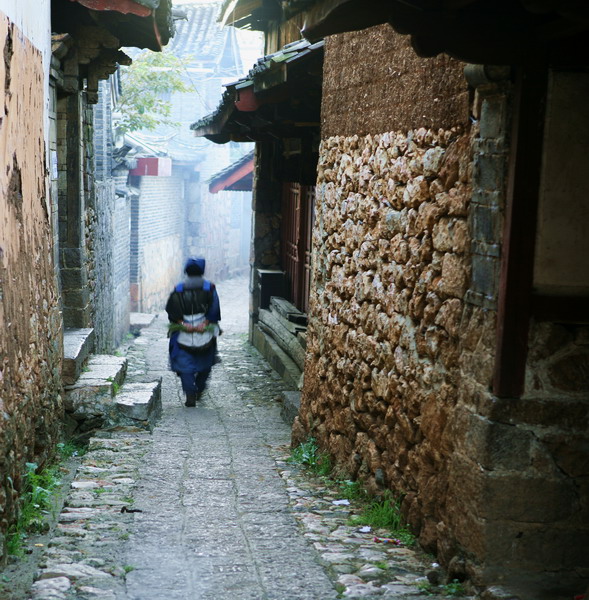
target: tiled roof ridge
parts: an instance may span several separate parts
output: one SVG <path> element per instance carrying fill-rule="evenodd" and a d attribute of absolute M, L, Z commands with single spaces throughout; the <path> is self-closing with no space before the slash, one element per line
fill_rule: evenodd
<path fill-rule="evenodd" d="M 220 0 L 211 0 L 206 2 L 182 5 L 187 15 L 187 19 L 178 25 L 176 34 L 169 47 L 171 51 L 179 55 L 195 55 L 195 62 L 216 62 L 220 55 L 228 32 L 218 26 L 217 19 L 221 4 Z"/>

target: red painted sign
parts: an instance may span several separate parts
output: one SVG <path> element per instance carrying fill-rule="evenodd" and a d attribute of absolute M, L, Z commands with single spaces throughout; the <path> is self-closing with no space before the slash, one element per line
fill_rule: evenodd
<path fill-rule="evenodd" d="M 79 3 L 92 10 L 101 11 L 113 11 L 125 14 L 133 14 L 142 17 L 150 16 L 152 13 L 151 9 L 135 2 L 134 0 L 70 0 L 70 1 Z"/>
<path fill-rule="evenodd" d="M 171 176 L 172 172 L 172 160 L 168 157 L 147 157 L 137 159 L 137 166 L 129 172 L 130 175 L 141 176 Z"/>

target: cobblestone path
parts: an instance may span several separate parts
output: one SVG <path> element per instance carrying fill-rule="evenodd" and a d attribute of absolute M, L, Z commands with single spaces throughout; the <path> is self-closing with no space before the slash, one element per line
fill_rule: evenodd
<path fill-rule="evenodd" d="M 291 432 L 280 416 L 281 381 L 246 341 L 248 296 L 246 280 L 235 280 L 219 285 L 224 331 L 220 344 L 222 363 L 214 368 L 209 388 L 196 408 L 184 408 L 179 379 L 167 370 L 166 320 L 164 313 L 127 348 L 130 375 L 163 375 L 163 416 L 152 434 L 129 428 L 103 433 L 93 439 L 76 476 L 52 540 L 44 554 L 39 574 L 28 597 L 37 600 L 103 599 L 120 600 L 330 600 L 342 597 L 395 599 L 440 598 L 418 588 L 431 565 L 412 550 L 379 543 L 374 533 L 362 533 L 348 523 L 351 507 L 333 503 L 338 497 L 324 485 L 286 463 Z"/>

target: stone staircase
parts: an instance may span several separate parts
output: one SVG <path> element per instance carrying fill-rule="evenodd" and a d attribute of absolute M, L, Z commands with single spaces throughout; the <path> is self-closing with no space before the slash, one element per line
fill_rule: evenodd
<path fill-rule="evenodd" d="M 68 433 L 73 436 L 89 437 L 95 430 L 116 426 L 134 426 L 150 430 L 161 413 L 161 377 L 150 381 L 132 381 L 127 376 L 128 360 L 122 356 L 93 354 L 94 334 L 93 329 L 66 329 L 64 333 L 64 361 L 62 373 L 64 382 L 64 403 Z"/>

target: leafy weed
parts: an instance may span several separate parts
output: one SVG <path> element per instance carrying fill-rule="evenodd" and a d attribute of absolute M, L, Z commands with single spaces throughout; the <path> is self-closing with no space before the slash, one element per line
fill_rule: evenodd
<path fill-rule="evenodd" d="M 328 454 L 320 452 L 315 438 L 311 437 L 292 450 L 291 455 L 287 461 L 288 462 L 302 465 L 309 471 L 314 474 L 320 476 L 328 476 L 332 470 L 332 466 L 330 458 Z"/>

